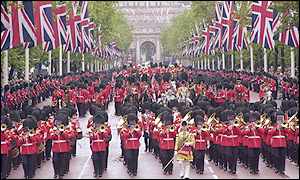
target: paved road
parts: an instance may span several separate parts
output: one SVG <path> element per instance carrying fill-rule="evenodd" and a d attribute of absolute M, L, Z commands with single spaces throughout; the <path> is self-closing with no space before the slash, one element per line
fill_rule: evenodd
<path fill-rule="evenodd" d="M 141 143 L 138 165 L 138 173 L 136 177 L 131 177 L 127 174 L 126 169 L 119 157 L 121 152 L 120 147 L 120 141 L 117 135 L 116 125 L 118 121 L 119 117 L 115 116 L 114 113 L 115 112 L 113 103 L 110 103 L 108 108 L 109 122 L 112 127 L 112 133 L 113 137 L 110 144 L 108 166 L 107 172 L 104 173 L 102 178 L 111 179 L 140 179 L 144 178 L 155 179 L 170 179 L 179 178 L 179 168 L 178 163 L 175 162 L 173 175 L 163 175 L 160 162 L 149 152 L 144 152 L 144 144 Z M 232 175 L 220 169 L 205 159 L 205 170 L 203 175 L 196 174 L 195 170 L 191 169 L 191 179 L 197 179 L 201 178 L 210 179 L 286 179 L 290 178 L 295 179 L 299 179 L 299 168 L 292 164 L 287 159 L 286 164 L 286 175 L 282 176 L 275 174 L 274 170 L 266 167 L 264 163 L 260 160 L 259 168 L 260 172 L 258 175 L 251 175 L 248 170 L 239 165 L 237 166 L 237 175 Z M 77 156 L 71 159 L 70 167 L 70 171 L 68 175 L 64 176 L 65 179 L 93 179 L 93 169 L 92 160 L 90 159 L 91 153 L 89 146 L 89 142 L 87 138 L 84 138 L 77 142 Z M 52 160 L 43 163 L 41 168 L 36 171 L 35 179 L 49 179 L 53 178 L 53 171 Z M 23 179 L 23 170 L 21 165 L 17 170 L 12 170 L 11 174 L 8 179 Z M 86 128 L 87 121 L 90 116 L 89 114 L 84 118 L 80 118 L 80 124 L 85 134 Z M 251 93 L 251 101 L 256 101 L 258 96 L 256 94 Z M 48 100 L 38 105 L 38 106 L 42 106 L 50 102 Z M 143 142 L 142 139 L 139 141 Z"/>

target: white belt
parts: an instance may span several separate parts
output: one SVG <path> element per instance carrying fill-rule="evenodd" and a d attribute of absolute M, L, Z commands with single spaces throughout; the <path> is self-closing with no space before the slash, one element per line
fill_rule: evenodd
<path fill-rule="evenodd" d="M 104 142 L 104 140 L 94 140 L 91 142 Z"/>
<path fill-rule="evenodd" d="M 250 136 L 247 138 L 260 138 L 260 136 Z"/>
<path fill-rule="evenodd" d="M 163 140 L 170 141 L 171 140 L 175 140 L 172 138 L 163 138 Z"/>
<path fill-rule="evenodd" d="M 271 138 L 285 138 L 285 136 L 274 136 Z"/>
<path fill-rule="evenodd" d="M 3 143 L 1 140 L 1 146 L 2 144 L 6 144 L 8 143 L 3 141 Z"/>
<path fill-rule="evenodd" d="M 197 142 L 205 142 L 205 140 L 194 140 Z"/>
<path fill-rule="evenodd" d="M 26 144 L 22 144 L 22 146 L 29 146 L 33 145 L 33 143 L 30 143 Z"/>
<path fill-rule="evenodd" d="M 51 142 L 56 143 L 68 142 L 65 140 L 54 140 Z"/>
<path fill-rule="evenodd" d="M 239 136 L 236 135 L 231 135 L 226 137 L 230 138 L 234 138 Z"/>
<path fill-rule="evenodd" d="M 138 138 L 128 138 L 128 140 L 138 140 Z"/>

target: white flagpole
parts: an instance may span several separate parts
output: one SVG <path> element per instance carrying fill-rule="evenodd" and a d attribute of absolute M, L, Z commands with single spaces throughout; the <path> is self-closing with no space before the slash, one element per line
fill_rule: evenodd
<path fill-rule="evenodd" d="M 217 61 L 218 67 L 217 67 L 219 71 L 220 69 L 220 60 L 219 56 L 217 56 Z"/>
<path fill-rule="evenodd" d="M 1 85 L 5 86 L 4 85 L 8 84 L 8 50 L 5 50 L 4 52 L 4 56 L 2 69 L 3 77 L 3 84 Z"/>
<path fill-rule="evenodd" d="M 222 56 L 222 69 L 225 70 L 225 55 L 223 51 Z"/>
<path fill-rule="evenodd" d="M 294 49 L 295 48 L 291 47 L 291 77 L 294 78 L 295 78 L 295 60 Z"/>
<path fill-rule="evenodd" d="M 253 53 L 253 44 L 250 44 L 250 63 L 251 69 L 251 73 L 254 73 L 254 66 Z"/>
<path fill-rule="evenodd" d="M 243 70 L 243 55 L 241 50 L 240 52 L 240 68 L 242 72 Z"/>
<path fill-rule="evenodd" d="M 212 63 L 212 68 L 213 72 L 215 69 L 215 65 L 214 64 L 215 60 L 213 56 Z"/>
<path fill-rule="evenodd" d="M 85 70 L 85 66 L 84 57 L 84 53 L 82 53 L 82 69 L 83 73 Z"/>
<path fill-rule="evenodd" d="M 204 61 L 204 69 L 207 70 L 207 60 L 205 56 Z"/>
<path fill-rule="evenodd" d="M 268 71 L 267 60 L 267 51 L 265 47 L 264 50 L 264 71 L 267 72 Z"/>
<path fill-rule="evenodd" d="M 207 59 L 207 66 L 210 71 L 211 69 L 210 64 L 210 60 L 208 56 Z"/>
<path fill-rule="evenodd" d="M 69 74 L 70 70 L 70 51 L 67 51 L 67 71 Z"/>
<path fill-rule="evenodd" d="M 201 62 L 201 70 L 203 70 L 204 69 L 203 62 L 204 61 L 202 57 Z"/>
<path fill-rule="evenodd" d="M 29 49 L 27 46 L 25 49 L 25 81 L 29 81 Z"/>
<path fill-rule="evenodd" d="M 197 68 L 200 69 L 200 60 L 198 58 L 197 64 Z"/>
<path fill-rule="evenodd" d="M 62 76 L 62 70 L 63 72 L 62 65 L 62 45 L 60 45 L 59 48 L 59 76 Z"/>
<path fill-rule="evenodd" d="M 52 72 L 51 70 L 52 66 L 51 58 L 52 52 L 51 49 L 48 53 L 48 61 L 49 63 L 48 68 L 48 72 L 50 76 Z"/>
<path fill-rule="evenodd" d="M 233 56 L 234 51 L 231 55 L 231 69 L 233 72 L 234 68 L 234 54 Z"/>

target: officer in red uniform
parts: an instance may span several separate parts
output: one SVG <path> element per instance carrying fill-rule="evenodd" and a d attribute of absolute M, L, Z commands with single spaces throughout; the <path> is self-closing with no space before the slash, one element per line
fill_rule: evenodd
<path fill-rule="evenodd" d="M 20 141 L 21 145 L 20 149 L 20 153 L 22 157 L 24 176 L 26 179 L 29 178 L 33 178 L 35 174 L 36 166 L 35 162 L 36 162 L 37 155 L 38 151 L 38 143 L 40 142 L 42 137 L 37 133 L 36 132 L 37 125 L 36 122 L 37 121 L 34 116 L 28 116 L 26 120 L 24 120 L 23 124 L 24 130 L 20 136 Z"/>
<path fill-rule="evenodd" d="M 87 95 L 86 90 L 84 84 L 81 84 L 79 87 L 78 92 L 77 101 L 78 99 L 77 104 L 79 115 L 79 117 L 84 117 L 84 116 L 86 112 L 86 101 Z"/>
<path fill-rule="evenodd" d="M 115 94 L 114 98 L 115 106 L 115 110 L 116 110 L 115 112 L 118 117 L 120 114 L 120 110 L 122 105 L 124 101 L 125 95 L 125 89 L 126 88 L 122 87 L 122 82 L 117 81 L 116 83 Z"/>
<path fill-rule="evenodd" d="M 130 127 L 125 127 L 121 129 L 120 135 L 121 137 L 125 142 L 124 147 L 126 156 L 127 172 L 128 172 L 130 176 L 136 176 L 137 174 L 138 162 L 139 148 L 140 144 L 139 140 L 142 134 L 141 128 L 137 126 L 137 123 L 138 119 L 136 115 L 131 113 L 127 115 L 128 125 Z"/>
<path fill-rule="evenodd" d="M 65 130 L 67 125 L 68 125 L 68 116 L 66 113 L 62 112 L 58 112 L 55 117 L 55 124 L 54 128 L 50 130 L 50 138 L 52 141 L 53 162 L 54 172 L 54 178 L 57 178 L 58 175 L 60 179 L 61 178 L 62 178 L 66 172 L 66 169 L 68 161 L 67 155 L 70 150 L 70 144 L 69 140 L 74 137 L 74 134 L 69 133 Z"/>
<path fill-rule="evenodd" d="M 197 114 L 194 118 L 195 124 L 195 128 L 193 128 L 192 133 L 194 133 L 195 139 L 195 146 L 193 154 L 194 160 L 193 158 L 193 162 L 195 165 L 197 174 L 203 174 L 204 170 L 204 162 L 205 152 L 207 148 L 207 142 L 210 138 L 210 136 L 208 130 L 210 129 L 202 127 L 203 123 L 204 120 L 202 116 L 198 115 Z"/>
<path fill-rule="evenodd" d="M 41 113 L 43 118 L 45 122 L 46 130 L 46 132 L 45 155 L 47 161 L 50 160 L 51 156 L 52 140 L 48 137 L 50 137 L 50 128 L 51 130 L 54 126 L 54 116 L 52 114 L 52 108 L 49 106 L 44 106 L 42 111 Z"/>
<path fill-rule="evenodd" d="M 12 123 L 7 116 L 3 115 L 1 115 L 1 179 L 5 179 L 8 177 L 9 173 L 10 159 L 9 153 L 13 147 L 14 148 L 15 148 L 17 144 L 16 143 L 17 138 L 16 134 L 12 131 Z"/>
<path fill-rule="evenodd" d="M 143 130 L 144 130 L 143 134 L 145 146 L 145 152 L 149 151 L 150 153 L 150 149 L 152 149 L 152 144 L 150 144 L 150 125 L 153 120 L 154 122 L 155 114 L 150 111 L 151 107 L 151 104 L 147 102 L 142 105 L 142 116 Z M 150 147 L 151 145 L 151 148 Z"/>
<path fill-rule="evenodd" d="M 272 160 L 276 170 L 275 173 L 284 174 L 285 168 L 286 146 L 287 147 L 286 133 L 286 129 L 284 129 L 281 125 L 277 123 L 276 119 L 276 115 L 273 115 L 276 113 L 273 113 L 271 117 L 272 127 L 273 128 L 269 129 L 268 134 L 271 138 L 270 141 Z"/>
<path fill-rule="evenodd" d="M 164 111 L 161 116 L 161 119 L 164 125 L 162 127 L 159 134 L 159 141 L 160 155 L 162 163 L 164 170 L 163 174 L 167 174 L 167 173 L 171 175 L 173 171 L 173 162 L 169 163 L 168 165 L 168 162 L 173 158 L 174 154 L 175 143 L 176 133 L 177 135 L 176 129 L 173 123 L 173 117 L 172 113 L 168 111 Z"/>
<path fill-rule="evenodd" d="M 93 118 L 93 125 L 89 130 L 89 135 L 91 144 L 92 156 L 94 167 L 94 177 L 102 177 L 102 175 L 105 170 L 106 149 L 111 138 L 111 133 L 107 126 L 105 124 L 104 117 L 100 114 L 98 113 L 97 112 Z"/>

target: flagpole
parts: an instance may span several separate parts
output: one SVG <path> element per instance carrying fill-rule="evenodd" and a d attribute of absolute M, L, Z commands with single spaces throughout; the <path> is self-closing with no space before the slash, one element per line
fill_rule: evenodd
<path fill-rule="evenodd" d="M 48 53 L 48 63 L 49 61 L 48 70 L 48 74 L 51 75 L 52 71 L 51 72 L 52 68 L 51 55 L 52 51 L 50 50 Z"/>
<path fill-rule="evenodd" d="M 203 57 L 201 60 L 201 70 L 203 70 Z"/>
<path fill-rule="evenodd" d="M 231 57 L 231 69 L 233 72 L 234 68 L 234 54 L 233 53 L 235 52 L 232 52 Z"/>
<path fill-rule="evenodd" d="M 250 63 L 251 69 L 251 73 L 254 73 L 254 66 L 253 53 L 253 44 L 250 44 Z"/>
<path fill-rule="evenodd" d="M 243 55 L 241 50 L 240 52 L 240 68 L 242 72 L 243 70 Z"/>
<path fill-rule="evenodd" d="M 84 53 L 82 53 L 82 64 L 81 62 L 82 66 L 82 70 L 84 73 L 85 69 L 85 65 L 84 58 Z"/>
<path fill-rule="evenodd" d="M 212 63 L 212 69 L 214 72 L 215 68 L 214 63 L 214 58 L 213 56 Z"/>
<path fill-rule="evenodd" d="M 25 49 L 25 81 L 29 81 L 29 49 L 27 46 Z"/>
<path fill-rule="evenodd" d="M 198 69 L 200 69 L 200 60 L 198 58 L 197 65 Z"/>
<path fill-rule="evenodd" d="M 205 56 L 204 61 L 204 69 L 207 70 L 207 60 Z"/>
<path fill-rule="evenodd" d="M 211 70 L 210 65 L 210 60 L 208 56 L 207 59 L 207 67 L 210 71 Z"/>
<path fill-rule="evenodd" d="M 295 48 L 291 47 L 291 77 L 294 78 L 295 78 L 295 60 L 294 49 Z"/>
<path fill-rule="evenodd" d="M 225 55 L 223 51 L 222 56 L 222 69 L 225 70 Z"/>
<path fill-rule="evenodd" d="M 217 58 L 217 69 L 220 70 L 220 59 L 218 55 Z"/>
<path fill-rule="evenodd" d="M 62 76 L 62 45 L 60 45 L 59 48 L 59 76 Z"/>
<path fill-rule="evenodd" d="M 264 50 L 264 71 L 267 72 L 268 71 L 267 60 L 267 51 L 265 47 Z"/>
<path fill-rule="evenodd" d="M 4 52 L 4 56 L 2 69 L 3 77 L 3 84 L 1 85 L 5 86 L 4 85 L 8 84 L 8 50 L 5 50 Z"/>
<path fill-rule="evenodd" d="M 67 51 L 67 72 L 70 73 L 70 51 Z"/>

